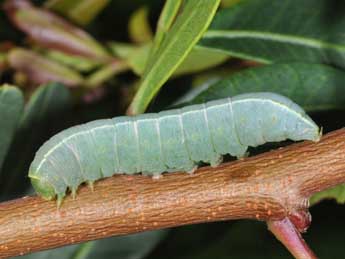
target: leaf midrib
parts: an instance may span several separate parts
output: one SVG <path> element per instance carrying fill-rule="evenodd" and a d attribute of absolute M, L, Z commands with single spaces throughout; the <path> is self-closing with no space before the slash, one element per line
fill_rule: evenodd
<path fill-rule="evenodd" d="M 190 46 L 189 46 L 181 57 L 179 61 L 175 63 L 171 70 L 171 71 L 175 71 L 178 66 L 185 58 L 192 48 L 201 37 L 210 22 L 210 17 L 214 17 L 213 16 L 209 16 L 208 18 L 208 22 L 204 24 L 203 28 L 200 32 L 198 37 L 194 38 L 191 42 Z M 179 40 L 181 40 L 180 38 L 175 36 L 168 43 L 163 49 L 161 53 L 157 52 L 158 57 L 155 63 L 156 64 L 161 64 L 162 62 L 166 57 L 166 53 L 170 51 Z M 179 35 L 181 31 L 184 31 L 185 29 L 190 23 L 194 18 L 195 15 L 199 15 L 197 11 L 194 11 L 181 25 L 177 30 L 174 35 Z M 143 85 L 150 81 L 151 77 L 152 76 L 147 76 L 158 66 L 153 66 L 148 70 L 146 75 L 144 75 Z M 169 77 L 172 72 L 171 73 L 162 78 L 161 79 L 157 85 L 161 85 L 165 80 Z M 145 100 L 145 104 L 147 104 L 152 98 L 156 93 L 155 91 L 151 91 L 150 97 L 149 101 Z M 197 6 L 196 5 L 195 10 L 198 10 L 203 3 L 204 2 L 199 2 Z M 212 8 L 211 12 L 214 15 L 218 5 L 214 5 L 217 7 Z M 144 95 L 144 91 L 142 92 L 138 92 L 141 96 Z M 147 87 L 149 88 L 145 89 L 147 92 L 147 89 L 151 89 L 154 87 Z M 161 47 L 165 45 L 162 43 Z"/>
<path fill-rule="evenodd" d="M 269 32 L 258 31 L 246 30 L 209 30 L 204 34 L 203 38 L 207 39 L 208 38 L 213 38 L 218 37 L 231 39 L 238 38 L 250 38 L 261 39 L 279 42 L 287 43 L 309 47 L 317 49 L 333 49 L 337 50 L 341 52 L 345 52 L 345 44 L 343 45 L 332 43 L 326 42 L 321 40 L 288 34 L 275 33 Z"/>

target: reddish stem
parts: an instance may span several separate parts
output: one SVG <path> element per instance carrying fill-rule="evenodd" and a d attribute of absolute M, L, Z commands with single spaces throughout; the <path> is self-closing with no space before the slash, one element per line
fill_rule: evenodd
<path fill-rule="evenodd" d="M 284 244 L 284 245 L 291 253 L 296 259 L 317 259 L 316 255 L 313 252 L 308 246 L 295 226 L 288 217 L 281 220 L 268 221 L 267 224 L 270 231 L 274 234 L 276 238 Z"/>

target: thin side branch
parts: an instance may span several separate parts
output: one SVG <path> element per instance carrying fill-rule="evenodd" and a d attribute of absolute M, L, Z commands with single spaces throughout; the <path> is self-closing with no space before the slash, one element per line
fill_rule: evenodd
<path fill-rule="evenodd" d="M 289 251 L 294 255 L 296 259 L 317 259 L 316 255 L 311 250 L 305 242 L 300 233 L 296 228 L 289 218 L 285 218 L 278 221 L 268 221 L 267 225 L 270 231 L 275 235 L 278 240 L 282 242 Z"/>
<path fill-rule="evenodd" d="M 236 219 L 254 219 L 266 221 L 282 220 L 287 217 L 293 222 L 299 222 L 297 228 L 304 229 L 304 223 L 295 216 L 307 212 L 308 197 L 314 193 L 336 185 L 345 181 L 345 130 L 343 129 L 324 136 L 319 143 L 303 142 L 253 157 L 224 164 L 216 168 L 206 167 L 199 170 L 192 175 L 184 173 L 165 174 L 161 179 L 156 180 L 141 175 L 131 176 L 120 175 L 98 182 L 95 186 L 95 191 L 91 192 L 87 187 L 81 188 L 76 199 L 66 198 L 61 208 L 57 210 L 55 201 L 45 201 L 38 197 L 26 197 L 0 204 L 0 258 L 8 257 L 101 238 L 163 228 L 172 227 L 195 223 Z"/>

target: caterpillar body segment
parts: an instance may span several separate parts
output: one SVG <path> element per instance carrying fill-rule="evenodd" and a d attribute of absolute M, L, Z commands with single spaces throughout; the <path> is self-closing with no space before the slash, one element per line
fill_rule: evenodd
<path fill-rule="evenodd" d="M 216 166 L 220 163 L 223 155 L 228 154 L 238 157 L 244 156 L 249 145 L 255 147 L 266 142 L 281 141 L 288 139 L 295 140 L 307 140 L 318 141 L 320 137 L 320 132 L 318 127 L 301 108 L 290 100 L 280 95 L 269 93 L 256 93 L 254 94 L 245 94 L 234 97 L 212 101 L 203 104 L 187 106 L 183 108 L 129 117 L 125 116 L 94 121 L 67 129 L 54 136 L 39 149 L 30 167 L 29 174 L 33 185 L 39 195 L 46 199 L 52 199 L 57 195 L 60 204 L 68 188 L 75 194 L 79 185 L 84 182 L 88 182 L 92 185 L 94 181 L 117 174 L 130 174 L 141 173 L 157 177 L 164 172 L 185 171 L 192 172 L 200 161 Z"/>

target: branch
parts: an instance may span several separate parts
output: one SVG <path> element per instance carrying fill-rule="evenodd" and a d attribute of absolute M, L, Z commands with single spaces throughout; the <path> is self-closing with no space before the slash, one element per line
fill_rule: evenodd
<path fill-rule="evenodd" d="M 54 201 L 45 201 L 38 197 L 26 197 L 0 204 L 0 258 L 8 257 L 101 238 L 150 230 L 203 222 L 238 219 L 254 219 L 272 222 L 281 220 L 288 217 L 300 231 L 306 227 L 299 215 L 307 212 L 308 198 L 314 193 L 336 185 L 345 181 L 345 128 L 326 135 L 319 143 L 306 142 L 294 144 L 290 146 L 256 156 L 220 165 L 216 168 L 206 167 L 200 169 L 192 175 L 184 173 L 165 174 L 159 181 L 139 174 L 135 176 L 119 175 L 97 182 L 94 193 L 86 187 L 81 188 L 76 199 L 66 198 L 59 211 Z"/>

